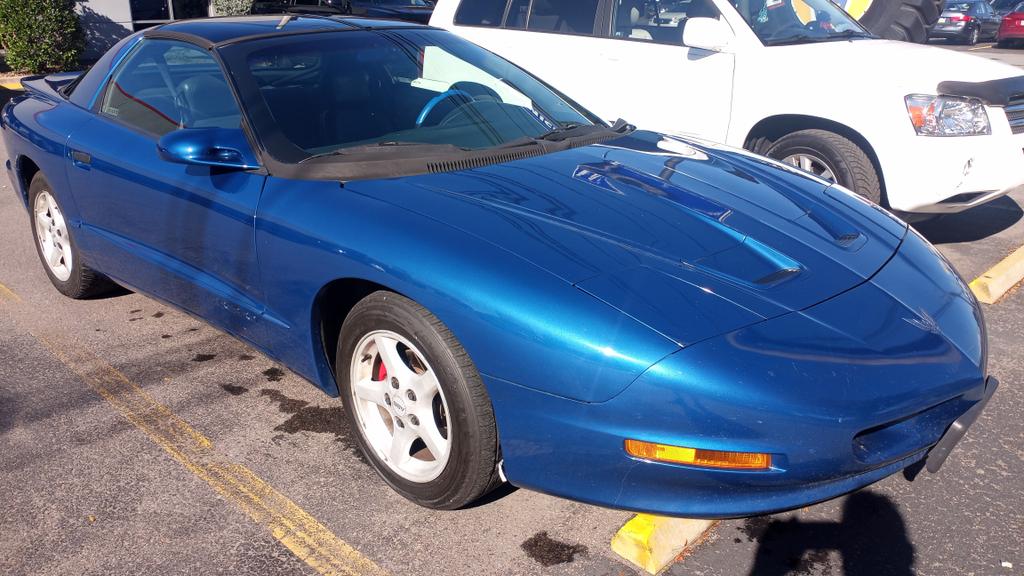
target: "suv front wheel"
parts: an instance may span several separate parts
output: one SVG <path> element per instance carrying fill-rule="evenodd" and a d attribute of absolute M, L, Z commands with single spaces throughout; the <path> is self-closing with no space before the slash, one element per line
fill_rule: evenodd
<path fill-rule="evenodd" d="M 770 144 L 764 154 L 772 158 L 811 173 L 825 180 L 837 183 L 878 204 L 883 202 L 879 175 L 872 161 L 865 151 L 853 141 L 839 134 L 830 131 L 818 129 L 799 130 L 787 135 Z"/>

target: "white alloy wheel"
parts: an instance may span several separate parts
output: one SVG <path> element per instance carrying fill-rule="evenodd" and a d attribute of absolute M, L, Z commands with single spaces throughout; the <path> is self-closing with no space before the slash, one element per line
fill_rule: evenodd
<path fill-rule="evenodd" d="M 44 260 L 53 275 L 63 283 L 70 278 L 73 264 L 69 235 L 64 217 L 55 199 L 49 191 L 44 190 L 38 193 L 35 199 L 33 210 L 34 224 L 36 228 L 36 234 Z"/>
<path fill-rule="evenodd" d="M 377 455 L 394 473 L 411 482 L 426 483 L 438 478 L 444 470 L 451 454 L 453 434 L 448 406 L 436 375 L 423 354 L 405 338 L 393 331 L 381 330 L 364 335 L 357 344 L 350 364 L 351 392 L 359 430 L 368 444 Z"/>
<path fill-rule="evenodd" d="M 824 160 L 814 155 L 806 153 L 798 153 L 784 157 L 782 162 L 801 169 L 829 182 L 835 182 L 836 178 L 832 170 Z"/>

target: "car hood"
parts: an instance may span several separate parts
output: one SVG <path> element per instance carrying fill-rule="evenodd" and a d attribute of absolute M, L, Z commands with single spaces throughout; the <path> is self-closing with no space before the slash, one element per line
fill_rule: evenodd
<path fill-rule="evenodd" d="M 891 258 L 906 231 L 906 225 L 879 209 L 823 182 L 746 152 L 699 144 L 648 132 L 637 132 L 608 142 L 475 169 L 386 180 L 348 183 L 350 188 L 459 228 L 477 239 L 510 251 L 642 322 L 683 346 L 748 324 L 813 305 L 867 280 Z"/>
<path fill-rule="evenodd" d="M 775 67 L 782 61 L 817 62 L 826 69 L 843 71 L 843 77 L 860 85 L 863 78 L 872 78 L 872 87 L 898 91 L 901 96 L 912 92 L 935 93 L 940 82 L 948 81 L 979 82 L 1021 76 L 1019 68 L 983 57 L 932 46 L 878 39 L 826 42 L 786 46 L 769 47 L 764 51 Z"/>

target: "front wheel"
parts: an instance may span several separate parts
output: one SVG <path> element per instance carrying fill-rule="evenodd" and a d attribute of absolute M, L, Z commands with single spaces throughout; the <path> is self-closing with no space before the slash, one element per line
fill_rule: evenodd
<path fill-rule="evenodd" d="M 970 30 L 966 39 L 965 44 L 972 46 L 976 45 L 980 38 L 980 30 L 976 27 Z"/>
<path fill-rule="evenodd" d="M 475 501 L 497 484 L 498 447 L 495 420 L 489 397 L 470 358 L 451 332 L 425 308 L 402 296 L 381 290 L 366 297 L 353 308 L 342 325 L 336 357 L 337 379 L 346 411 L 355 431 L 360 449 L 382 478 L 399 493 L 422 506 L 438 509 L 456 509 Z"/>
<path fill-rule="evenodd" d="M 109 288 L 111 284 L 105 277 L 85 265 L 72 235 L 70 227 L 50 185 L 42 173 L 38 171 L 30 183 L 28 197 L 32 221 L 32 230 L 38 255 L 46 273 L 54 287 L 63 294 L 71 298 L 80 299 L 95 295 Z"/>
<path fill-rule="evenodd" d="M 767 147 L 766 155 L 811 173 L 825 180 L 837 183 L 878 204 L 882 204 L 882 197 L 880 179 L 872 161 L 865 151 L 853 141 L 839 134 L 825 130 L 811 129 L 794 132 L 782 137 Z"/>

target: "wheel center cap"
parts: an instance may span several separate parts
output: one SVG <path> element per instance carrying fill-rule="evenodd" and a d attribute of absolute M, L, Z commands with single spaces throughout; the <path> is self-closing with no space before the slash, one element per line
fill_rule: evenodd
<path fill-rule="evenodd" d="M 392 397 L 392 406 L 395 411 L 399 415 L 404 415 L 406 412 L 406 407 L 401 399 L 396 396 Z"/>

